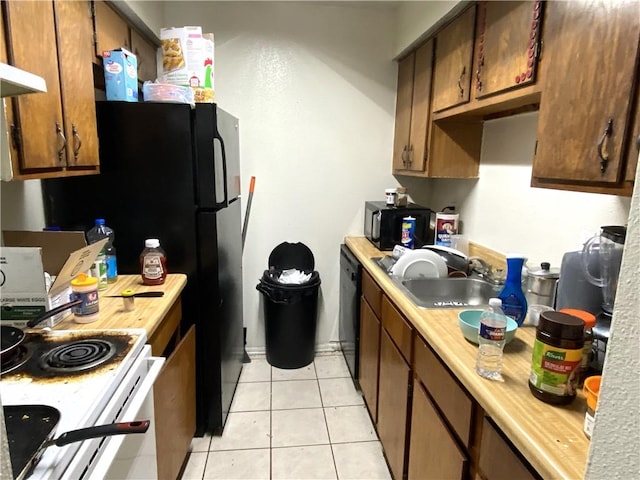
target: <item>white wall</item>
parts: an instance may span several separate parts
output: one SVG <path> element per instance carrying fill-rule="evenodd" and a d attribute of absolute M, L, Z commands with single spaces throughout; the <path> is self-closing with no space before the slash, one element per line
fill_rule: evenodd
<path fill-rule="evenodd" d="M 164 16 L 163 3 L 162 1 L 142 0 L 126 0 L 125 2 L 133 11 L 150 29 L 155 35 L 159 37 L 161 28 L 171 26 L 171 25 L 164 25 Z"/>
<path fill-rule="evenodd" d="M 526 254 L 532 266 L 548 260 L 553 266 L 560 267 L 563 253 L 567 251 L 578 250 L 589 233 L 596 233 L 601 225 L 626 225 L 631 200 L 626 197 L 565 191 L 530 187 L 533 156 L 536 138 L 537 113 L 529 113 L 485 122 L 479 176 L 478 180 L 433 180 L 426 199 L 435 210 L 454 203 L 459 211 L 464 233 L 476 242 L 505 253 L 512 251 Z"/>
<path fill-rule="evenodd" d="M 244 312 L 248 350 L 264 349 L 264 327 L 259 295 L 255 287 L 267 266 L 268 255 L 282 241 L 302 241 L 313 251 L 321 280 L 317 341 L 321 347 L 337 339 L 339 264 L 339 245 L 345 235 L 362 233 L 364 199 L 383 199 L 384 188 L 398 185 L 390 171 L 395 104 L 396 66 L 392 61 L 394 20 L 391 7 L 333 3 L 255 2 L 167 2 L 165 6 L 165 19 L 173 25 L 199 25 L 215 34 L 215 84 L 218 105 L 239 117 L 242 188 L 246 196 L 251 175 L 257 177 L 244 254 Z"/>
<path fill-rule="evenodd" d="M 404 51 L 426 32 L 436 24 L 441 18 L 447 14 L 457 5 L 461 3 L 460 1 L 448 0 L 440 0 L 432 1 L 418 1 L 398 2 L 396 29 L 396 33 L 394 45 L 394 57 L 400 54 Z"/>

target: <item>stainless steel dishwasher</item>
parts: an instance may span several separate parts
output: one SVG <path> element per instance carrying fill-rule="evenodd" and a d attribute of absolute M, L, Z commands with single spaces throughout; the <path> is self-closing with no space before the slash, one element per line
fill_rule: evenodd
<path fill-rule="evenodd" d="M 343 354 L 355 386 L 359 389 L 358 379 L 359 347 L 360 303 L 362 275 L 362 266 L 355 256 L 346 245 L 342 244 L 340 248 L 340 295 L 339 318 L 339 340 Z"/>

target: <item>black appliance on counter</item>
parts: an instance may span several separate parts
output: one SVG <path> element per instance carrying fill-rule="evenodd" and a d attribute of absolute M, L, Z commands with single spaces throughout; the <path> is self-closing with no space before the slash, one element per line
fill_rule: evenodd
<path fill-rule="evenodd" d="M 394 246 L 401 244 L 402 224 L 403 218 L 410 216 L 416 219 L 414 234 L 414 248 L 420 248 L 425 245 L 433 245 L 435 236 L 435 212 L 427 208 L 410 202 L 406 207 L 390 207 L 381 201 L 365 201 L 364 234 L 379 250 L 393 250 Z"/>
<path fill-rule="evenodd" d="M 362 265 L 346 245 L 340 244 L 340 266 L 339 317 L 339 338 L 341 349 L 355 386 L 359 388 L 358 378 L 359 356 L 360 299 L 362 288 Z"/>
<path fill-rule="evenodd" d="M 194 110 L 187 104 L 156 103 L 96 102 L 100 148 L 101 174 L 92 176 L 60 178 L 42 181 L 47 224 L 67 230 L 88 230 L 97 218 L 105 218 L 107 224 L 114 229 L 118 269 L 121 274 L 140 274 L 139 256 L 147 238 L 158 238 L 167 255 L 169 273 L 186 273 L 188 280 L 181 297 L 185 326 L 196 324 L 196 435 L 200 436 L 207 432 L 222 433 L 241 370 L 244 351 L 242 297 L 242 256 L 238 120 L 214 104 L 197 104 Z"/>

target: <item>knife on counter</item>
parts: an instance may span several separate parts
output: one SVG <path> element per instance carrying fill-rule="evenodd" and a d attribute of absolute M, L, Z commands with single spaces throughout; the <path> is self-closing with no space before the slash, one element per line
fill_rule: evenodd
<path fill-rule="evenodd" d="M 102 297 L 112 298 L 129 297 L 133 296 L 134 297 L 161 297 L 165 294 L 164 293 L 163 291 L 151 291 L 147 292 L 138 292 L 131 295 L 105 295 Z"/>

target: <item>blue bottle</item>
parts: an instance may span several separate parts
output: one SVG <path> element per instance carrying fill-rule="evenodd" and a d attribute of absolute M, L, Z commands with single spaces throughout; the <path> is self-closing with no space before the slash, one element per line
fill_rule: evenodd
<path fill-rule="evenodd" d="M 527 302 L 522 289 L 522 283 L 521 274 L 526 257 L 518 254 L 509 254 L 507 257 L 507 276 L 505 284 L 498 296 L 502 301 L 502 308 L 505 315 L 513 319 L 517 322 L 518 326 L 522 326 L 527 313 Z"/>

